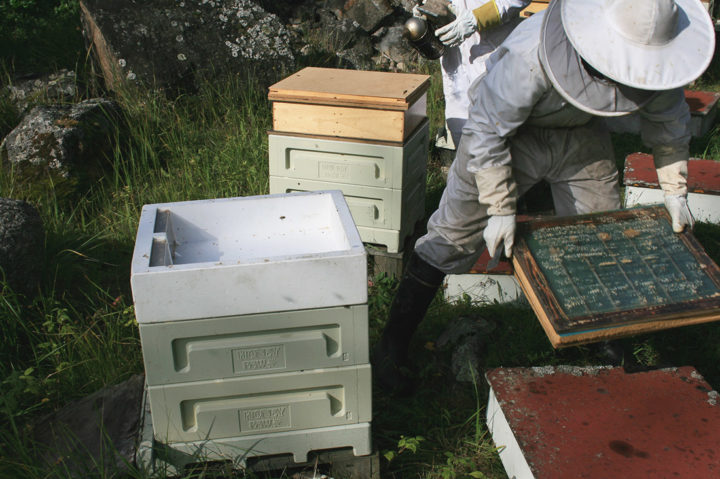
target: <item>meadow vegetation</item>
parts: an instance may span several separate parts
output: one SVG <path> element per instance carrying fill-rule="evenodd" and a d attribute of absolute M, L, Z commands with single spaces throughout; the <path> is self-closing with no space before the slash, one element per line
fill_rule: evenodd
<path fill-rule="evenodd" d="M 129 269 L 141 206 L 152 203 L 267 194 L 268 190 L 267 134 L 272 116 L 265 91 L 247 77 L 206 83 L 197 93 L 170 99 L 154 91 L 136 89 L 113 92 L 126 117 L 118 128 L 115 154 L 105 159 L 108 175 L 81 192 L 42 188 L 23 182 L 10 169 L 0 172 L 0 197 L 23 199 L 38 207 L 46 229 L 45 248 L 37 252 L 46 266 L 43 280 L 35 297 L 17 295 L 6 285 L 0 298 L 0 478 L 61 478 L 69 475 L 61 460 L 54 466 L 43 465 L 34 458 L 32 428 L 37 420 L 80 397 L 144 371 L 129 283 Z M 412 478 L 499 478 L 506 477 L 484 422 L 487 387 L 482 376 L 469 383 L 456 383 L 450 368 L 450 351 L 435 346 L 435 341 L 450 320 L 460 317 L 483 318 L 495 327 L 488 334 L 481 360 L 482 367 L 602 364 L 589 347 L 553 350 L 531 309 L 522 301 L 510 304 L 474 304 L 469 298 L 451 305 L 438 294 L 412 345 L 413 353 L 422 380 L 417 395 L 402 400 L 374 390 L 373 442 L 381 454 L 383 477 Z M 67 68 L 77 71 L 81 87 L 77 100 L 104 94 L 82 42 L 75 0 L 11 0 L 0 3 L 0 38 L 14 40 L 0 43 L 0 88 L 12 83 L 21 74 Z M 622 340 L 637 365 L 648 367 L 694 365 L 715 388 L 720 382 L 720 325 L 708 324 Z M 384 324 L 397 281 L 384 275 L 374 277 L 369 290 L 371 342 L 375 341 Z M 443 100 L 439 68 L 428 64 L 417 67 L 433 77 L 428 101 L 433 136 L 442 123 Z M 443 186 L 440 157 L 431 145 L 426 212 L 433 212 Z M 720 260 L 720 231 L 716 225 L 698 224 L 695 233 L 715 261 Z M 693 141 L 693 155 L 720 159 L 720 134 L 716 128 L 706 137 Z M 8 133 L 20 119 L 3 87 L 0 91 L 0 137 Z M 626 153 L 645 149 L 632 135 L 615 136 L 619 166 Z M 720 91 L 720 82 L 715 65 L 697 86 Z M 130 477 L 143 477 L 143 472 L 131 470 Z"/>

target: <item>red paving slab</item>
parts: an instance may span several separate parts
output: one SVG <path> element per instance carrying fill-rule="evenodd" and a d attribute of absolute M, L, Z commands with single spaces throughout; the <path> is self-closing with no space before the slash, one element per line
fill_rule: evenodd
<path fill-rule="evenodd" d="M 691 158 L 688 164 L 688 188 L 690 192 L 720 195 L 720 162 L 710 160 Z M 657 173 L 654 164 L 652 155 L 644 153 L 634 153 L 626 156 L 624 171 L 624 185 L 629 186 L 637 186 L 659 188 Z"/>
<path fill-rule="evenodd" d="M 536 479 L 591 478 L 595 479 L 654 478 L 720 478 L 720 411 L 718 395 L 692 366 L 626 374 L 622 368 L 545 367 L 541 368 L 501 368 L 488 371 L 486 377 Z"/>
<path fill-rule="evenodd" d="M 686 101 L 690 109 L 691 114 L 707 115 L 717 104 L 720 97 L 720 93 L 694 90 L 686 90 L 684 92 Z"/>

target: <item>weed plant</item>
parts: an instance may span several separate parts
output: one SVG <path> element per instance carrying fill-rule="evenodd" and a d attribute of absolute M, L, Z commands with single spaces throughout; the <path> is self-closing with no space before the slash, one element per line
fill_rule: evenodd
<path fill-rule="evenodd" d="M 265 194 L 268 190 L 267 133 L 272 119 L 265 92 L 248 76 L 206 82 L 196 94 L 171 99 L 153 90 L 127 89 L 112 93 L 125 115 L 116 127 L 117 147 L 108 162 L 108 175 L 79 193 L 60 192 L 53 188 L 32 188 L 5 170 L 0 177 L 0 196 L 27 200 L 39 208 L 46 230 L 44 250 L 37 253 L 44 261 L 45 275 L 37 293 L 25 298 L 3 283 L 0 305 L 0 478 L 70 478 L 68 464 L 61 459 L 51 464 L 38 461 L 34 433 L 40 418 L 105 386 L 116 384 L 144 371 L 129 283 L 129 267 L 139 215 L 143 204 Z M 602 362 L 587 346 L 554 351 L 527 303 L 475 303 L 468 298 L 449 304 L 439 293 L 412 343 L 412 354 L 421 378 L 417 394 L 403 400 L 373 390 L 373 440 L 382 457 L 383 478 L 502 478 L 506 476 L 484 422 L 488 388 L 480 370 L 472 382 L 457 382 L 451 369 L 452 348 L 437 346 L 437 339 L 451 321 L 461 317 L 490 324 L 479 360 L 482 368 L 568 364 L 588 365 Z M 695 365 L 711 384 L 720 384 L 720 328 L 714 323 L 624 339 L 622 343 L 642 367 Z M 0 26 L 4 34 L 12 20 L 1 15 L 15 4 L 13 25 L 30 38 L 45 27 L 34 22 L 28 12 L 74 11 L 75 1 L 23 1 L 0 4 Z M 370 338 L 374 344 L 386 320 L 398 280 L 378 274 L 369 288 Z M 79 70 L 88 89 L 80 95 L 103 93 L 95 83 L 82 48 L 69 47 L 72 54 L 57 57 L 54 49 L 28 51 L 26 66 L 51 63 Z M 443 106 L 440 73 L 436 63 L 417 67 L 432 76 L 428 99 L 432 139 L 442 128 Z M 434 211 L 444 184 L 440 154 L 430 142 L 426 213 Z M 716 261 L 720 260 L 719 227 L 699 224 L 695 234 Z M 709 158 L 720 158 L 720 136 L 716 130 L 693 144 L 693 154 L 703 151 Z M 12 82 L 19 65 L 19 50 L 2 51 L 2 87 Z M 0 133 L 7 134 L 20 117 L 0 92 Z M 631 136 L 615 136 L 617 157 L 644 148 Z M 235 477 L 236 473 L 200 470 L 191 477 Z M 78 22 L 61 16 L 61 20 L 74 36 Z M 130 467 L 128 477 L 147 478 L 146 472 Z M 99 477 L 115 477 L 112 467 Z"/>

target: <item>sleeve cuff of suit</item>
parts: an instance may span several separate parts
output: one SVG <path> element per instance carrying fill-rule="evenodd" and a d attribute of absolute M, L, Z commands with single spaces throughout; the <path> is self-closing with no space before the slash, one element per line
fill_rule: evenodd
<path fill-rule="evenodd" d="M 682 148 L 678 149 L 670 147 L 660 147 L 654 149 L 653 153 L 654 163 L 657 171 L 658 179 L 660 186 L 666 195 L 687 195 L 687 166 L 689 154 L 687 148 Z"/>
<path fill-rule="evenodd" d="M 503 215 L 511 215 L 516 213 L 517 195 L 517 187 L 512 174 L 512 168 L 509 166 L 500 166 L 483 169 L 474 174 L 476 183 L 478 188 L 478 200 L 480 204 L 487 206 L 487 212 L 490 216 Z"/>
<path fill-rule="evenodd" d="M 494 0 L 490 0 L 490 1 L 475 9 L 472 12 L 477 22 L 478 31 L 480 31 L 497 26 L 501 24 L 501 16 Z"/>

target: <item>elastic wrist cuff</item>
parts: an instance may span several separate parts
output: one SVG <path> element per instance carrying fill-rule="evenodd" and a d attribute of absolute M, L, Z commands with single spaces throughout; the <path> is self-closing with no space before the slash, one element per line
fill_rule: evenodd
<path fill-rule="evenodd" d="M 491 0 L 472 11 L 472 12 L 477 22 L 477 29 L 480 31 L 500 25 L 501 21 L 500 13 L 494 0 Z"/>
<path fill-rule="evenodd" d="M 480 204 L 486 206 L 488 215 L 497 216 L 516 214 L 517 194 L 517 187 L 512 174 L 512 168 L 509 166 L 500 166 L 487 168 L 475 173 L 475 178 L 478 189 L 478 200 Z"/>

